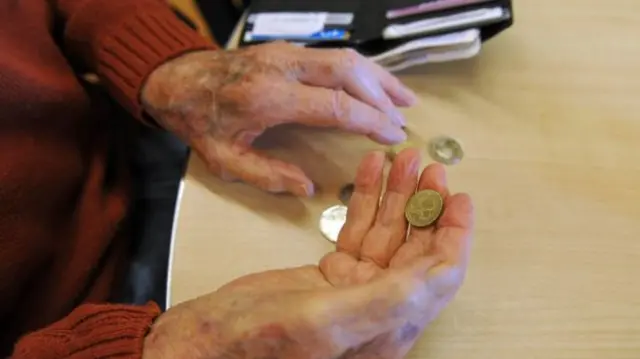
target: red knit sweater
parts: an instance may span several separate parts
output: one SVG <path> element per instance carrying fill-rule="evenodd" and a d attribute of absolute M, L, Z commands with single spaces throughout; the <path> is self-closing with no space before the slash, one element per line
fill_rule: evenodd
<path fill-rule="evenodd" d="M 141 307 L 103 304 L 81 304 L 103 302 L 107 299 L 126 244 L 122 229 L 128 206 L 127 171 L 124 160 L 115 148 L 124 134 L 116 132 L 110 118 L 101 112 L 79 81 L 74 69 L 82 68 L 97 74 L 111 95 L 138 118 L 142 118 L 138 94 L 147 75 L 160 64 L 187 51 L 214 47 L 182 23 L 162 0 L 1 0 L 0 6 L 0 357 L 9 355 L 13 358 L 75 358 L 140 357 L 144 335 L 159 311 L 155 303 Z"/>

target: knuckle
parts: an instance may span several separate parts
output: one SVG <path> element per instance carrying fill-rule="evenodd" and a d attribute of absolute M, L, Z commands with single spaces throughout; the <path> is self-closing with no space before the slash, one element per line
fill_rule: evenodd
<path fill-rule="evenodd" d="M 325 50 L 327 55 L 322 58 L 308 60 L 310 65 L 317 69 L 320 76 L 322 76 L 324 80 L 331 79 L 334 81 L 343 81 L 346 76 L 350 73 L 353 72 L 360 62 L 360 55 L 352 49 L 340 49 L 338 50 Z"/>
<path fill-rule="evenodd" d="M 340 63 L 341 67 L 347 70 L 347 71 L 351 71 L 355 69 L 361 60 L 360 56 L 355 50 L 348 48 L 341 50 Z"/>
<path fill-rule="evenodd" d="M 334 119 L 339 120 L 342 118 L 343 112 L 344 111 L 343 106 L 343 99 L 342 101 L 343 96 L 340 91 L 336 90 L 332 92 L 331 103 L 331 114 Z"/>
<path fill-rule="evenodd" d="M 352 107 L 351 102 L 344 92 L 339 90 L 334 90 L 332 96 L 331 104 L 332 106 L 332 115 L 334 119 L 338 121 L 347 123 L 351 122 L 350 120 Z"/>

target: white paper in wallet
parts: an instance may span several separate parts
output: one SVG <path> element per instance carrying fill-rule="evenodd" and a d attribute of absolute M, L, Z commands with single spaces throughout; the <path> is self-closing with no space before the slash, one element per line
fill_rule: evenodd
<path fill-rule="evenodd" d="M 481 44 L 480 32 L 477 28 L 443 35 L 427 37 L 411 41 L 378 55 L 369 57 L 374 61 L 388 70 L 393 72 L 402 70 L 413 66 L 430 63 L 446 62 L 471 58 L 475 56 L 480 52 Z"/>

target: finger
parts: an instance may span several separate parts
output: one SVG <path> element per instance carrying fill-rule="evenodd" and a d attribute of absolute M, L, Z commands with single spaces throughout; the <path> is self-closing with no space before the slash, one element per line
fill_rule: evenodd
<path fill-rule="evenodd" d="M 406 239 L 407 223 L 404 212 L 408 200 L 415 191 L 418 178 L 418 171 L 421 160 L 418 149 L 409 148 L 400 152 L 394 161 L 388 177 L 387 186 L 375 222 L 364 238 L 361 253 L 361 258 L 373 262 L 382 268 L 388 267 L 389 262 L 398 249 Z"/>
<path fill-rule="evenodd" d="M 428 189 L 437 191 L 442 197 L 444 199 L 449 195 L 449 191 L 447 187 L 446 171 L 443 165 L 438 163 L 432 163 L 425 168 L 422 173 L 418 185 L 418 191 Z"/>
<path fill-rule="evenodd" d="M 399 267 L 412 260 L 418 257 L 426 255 L 431 245 L 430 241 L 434 232 L 433 225 L 426 227 L 411 227 L 407 242 L 401 246 L 391 261 L 390 266 L 395 267 Z M 446 182 L 446 173 L 444 167 L 440 164 L 435 163 L 428 166 L 423 170 L 418 183 L 417 191 L 425 190 L 429 189 L 437 191 L 445 201 L 449 194 Z"/>
<path fill-rule="evenodd" d="M 415 105 L 418 101 L 417 95 L 409 88 L 405 85 L 395 76 L 378 64 L 373 62 L 372 65 L 379 78 L 382 87 L 391 100 L 396 106 L 409 107 Z"/>
<path fill-rule="evenodd" d="M 385 90 L 385 86 L 389 86 L 391 75 L 375 67 L 373 62 L 351 49 L 306 49 L 300 53 L 300 57 L 296 63 L 297 77 L 302 83 L 335 89 L 343 89 L 352 96 L 387 114 L 397 126 L 404 126 L 407 121 L 390 98 L 389 94 Z M 408 96 L 399 101 L 404 103 L 410 100 Z M 393 93 L 398 96 L 401 93 Z"/>
<path fill-rule="evenodd" d="M 269 192 L 278 193 L 288 192 L 298 196 L 306 197 L 314 195 L 314 187 L 312 182 L 299 167 L 259 153 L 244 145 L 223 143 L 210 146 L 204 156 L 207 162 L 217 163 L 226 173 L 247 183 Z"/>
<path fill-rule="evenodd" d="M 406 140 L 406 134 L 400 127 L 393 124 L 387 115 L 371 106 L 352 97 L 344 91 L 313 87 L 298 84 L 287 87 L 288 106 L 280 109 L 269 116 L 278 116 L 271 121 L 295 123 L 318 127 L 336 127 L 350 132 L 367 135 L 375 141 L 384 144 L 395 144 Z"/>
<path fill-rule="evenodd" d="M 360 258 L 360 252 L 363 239 L 375 220 L 383 183 L 383 171 L 385 156 L 382 152 L 377 151 L 367 154 L 361 162 L 357 170 L 354 185 L 354 190 L 349 202 L 346 221 L 339 235 L 337 245 L 338 251 L 342 251 L 348 253 L 356 258 Z"/>
<path fill-rule="evenodd" d="M 471 198 L 468 194 L 460 193 L 448 197 L 445 201 L 443 212 L 436 225 L 435 235 L 430 236 L 432 242 L 430 250 L 451 265 L 461 265 L 466 266 L 468 260 L 474 221 L 474 210 Z M 419 233 L 417 239 L 420 240 Z"/>
<path fill-rule="evenodd" d="M 458 291 L 464 280 L 468 264 L 471 246 L 474 212 L 471 198 L 466 194 L 456 194 L 447 198 L 444 211 L 437 225 L 435 233 L 429 235 L 428 241 L 430 245 L 427 256 L 431 258 L 438 258 L 442 261 L 430 270 L 427 283 L 430 291 L 442 302 L 442 306 L 446 305 Z"/>

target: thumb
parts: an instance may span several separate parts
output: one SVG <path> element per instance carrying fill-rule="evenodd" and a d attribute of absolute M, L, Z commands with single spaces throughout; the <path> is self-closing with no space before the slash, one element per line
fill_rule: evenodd
<path fill-rule="evenodd" d="M 312 196 L 314 192 L 314 187 L 312 182 L 298 166 L 270 157 L 256 151 L 248 145 L 242 144 L 222 144 L 216 147 L 217 160 L 224 172 L 249 184 L 269 192 L 277 193 L 288 192 L 298 196 L 305 197 Z"/>

